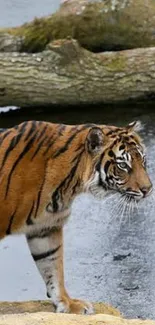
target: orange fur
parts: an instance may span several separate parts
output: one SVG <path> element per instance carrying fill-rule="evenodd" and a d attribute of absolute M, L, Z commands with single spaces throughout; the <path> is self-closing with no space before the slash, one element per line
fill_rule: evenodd
<path fill-rule="evenodd" d="M 70 213 L 70 207 L 73 200 L 76 195 L 89 189 L 93 193 L 94 180 L 104 168 L 109 168 L 108 173 L 117 173 L 121 180 L 127 179 L 125 185 L 120 185 L 120 189 L 127 192 L 127 187 L 137 192 L 143 187 L 152 187 L 146 171 L 143 165 L 141 154 L 138 153 L 136 145 L 143 149 L 142 142 L 140 138 L 134 131 L 133 127 L 119 128 L 112 126 L 98 125 L 82 125 L 72 126 L 45 122 L 29 121 L 9 129 L 0 131 L 0 207 L 1 211 L 0 216 L 0 237 L 1 239 L 8 235 L 16 233 L 25 233 L 33 256 L 36 261 L 45 259 L 46 251 L 52 254 L 58 254 L 53 260 L 56 277 L 54 287 L 55 292 L 52 297 L 53 303 L 58 307 L 57 311 L 78 312 L 91 312 L 90 305 L 84 302 L 70 299 L 64 287 L 63 270 L 63 246 L 62 229 L 63 225 Z M 118 168 L 112 160 L 116 155 L 122 143 L 133 159 L 132 173 L 127 173 L 118 169 Z M 41 262 L 37 262 L 39 268 L 48 288 L 49 288 L 49 279 L 45 276 Z M 100 191 L 106 190 L 105 183 L 101 180 L 95 183 L 95 189 L 100 187 Z M 96 165 L 100 165 L 97 173 Z M 43 245 L 43 252 L 39 245 Z"/>

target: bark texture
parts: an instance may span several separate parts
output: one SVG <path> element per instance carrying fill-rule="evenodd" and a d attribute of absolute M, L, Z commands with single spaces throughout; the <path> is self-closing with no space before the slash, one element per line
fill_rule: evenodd
<path fill-rule="evenodd" d="M 148 98 L 154 97 L 155 91 L 155 48 L 151 48 L 121 51 L 122 52 L 107 52 L 99 54 L 94 54 L 80 47 L 75 40 L 59 40 L 49 44 L 47 50 L 37 54 L 15 53 L 0 53 L 0 105 L 32 106 L 49 105 L 53 104 L 62 105 L 74 104 L 78 105 L 83 104 L 101 103 L 126 101 L 131 99 Z"/>
<path fill-rule="evenodd" d="M 69 0 L 64 2 L 58 12 L 48 17 L 37 19 L 18 28 L 2 30 L 0 34 L 8 33 L 16 38 L 13 42 L 13 49 L 16 42 L 17 44 L 17 37 L 21 38 L 22 42 L 18 42 L 18 45 L 21 51 L 32 52 L 38 52 L 43 51 L 49 42 L 58 39 L 66 38 L 69 36 L 77 40 L 81 46 L 94 52 L 99 52 L 107 50 L 118 50 L 129 49 L 139 47 L 149 47 L 155 45 L 155 0 L 103 0 L 98 1 L 90 0 Z M 1 40 L 0 41 L 0 49 L 2 49 Z M 11 50 L 11 45 L 8 49 Z M 4 43 L 4 49 L 6 48 Z"/>

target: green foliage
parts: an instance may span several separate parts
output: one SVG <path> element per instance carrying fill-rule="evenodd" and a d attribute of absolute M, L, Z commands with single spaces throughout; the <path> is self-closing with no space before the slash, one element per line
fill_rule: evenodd
<path fill-rule="evenodd" d="M 148 0 L 141 0 L 131 1 L 131 5 L 121 9 L 115 8 L 115 11 L 108 7 L 108 2 L 110 5 L 111 1 L 107 1 L 96 3 L 91 3 L 87 4 L 81 15 L 75 14 L 62 15 L 61 11 L 49 17 L 45 18 L 35 19 L 32 23 L 24 25 L 18 28 L 10 30 L 11 33 L 24 36 L 23 51 L 32 52 L 38 52 L 44 50 L 47 44 L 53 40 L 66 38 L 69 36 L 78 40 L 81 45 L 89 50 L 96 52 L 107 50 L 118 50 L 155 45 L 155 40 L 150 26 L 155 23 L 154 16 L 155 18 L 155 2 L 149 0 L 150 6 L 146 7 Z"/>

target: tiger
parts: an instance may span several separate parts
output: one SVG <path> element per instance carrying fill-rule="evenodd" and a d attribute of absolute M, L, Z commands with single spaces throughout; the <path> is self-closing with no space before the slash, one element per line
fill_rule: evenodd
<path fill-rule="evenodd" d="M 63 124 L 55 124 L 44 121 L 26 121 L 9 129 L 0 129 L 0 240 L 9 235 L 20 234 L 25 235 L 33 259 L 45 283 L 47 295 L 51 300 L 57 313 L 94 314 L 92 303 L 85 301 L 71 298 L 66 290 L 64 282 L 63 249 L 63 228 L 71 213 L 72 201 L 81 193 L 90 193 L 95 197 L 103 199 L 108 195 L 117 192 L 121 195 L 137 201 L 149 195 L 153 187 L 146 168 L 146 157 L 144 144 L 139 134 L 139 122 L 133 122 L 123 127 L 95 124 L 67 125 Z"/>

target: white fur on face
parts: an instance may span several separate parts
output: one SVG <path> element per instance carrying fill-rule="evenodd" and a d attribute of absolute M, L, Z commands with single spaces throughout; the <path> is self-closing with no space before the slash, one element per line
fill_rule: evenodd
<path fill-rule="evenodd" d="M 107 194 L 110 191 L 106 191 L 102 186 L 103 185 L 99 185 L 99 181 L 100 175 L 98 171 L 95 171 L 94 175 L 93 176 L 88 182 L 85 189 L 86 189 L 86 192 L 90 192 L 94 197 L 100 199 L 104 199 Z M 103 183 L 105 180 L 105 173 L 103 169 L 101 171 L 101 176 Z"/>

